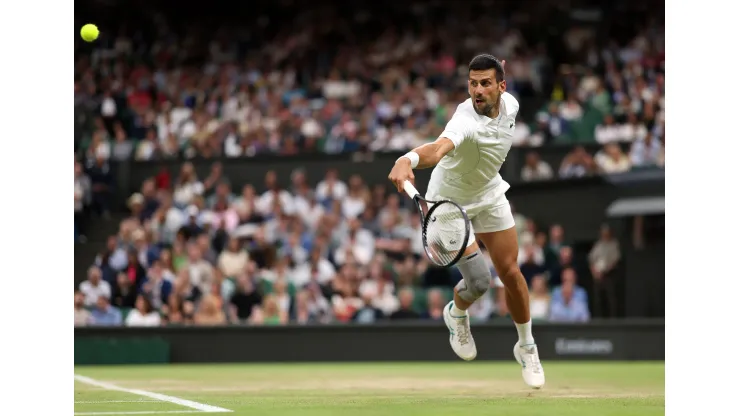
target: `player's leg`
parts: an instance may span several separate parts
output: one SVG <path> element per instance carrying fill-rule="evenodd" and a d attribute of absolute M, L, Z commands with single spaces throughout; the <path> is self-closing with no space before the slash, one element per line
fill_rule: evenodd
<path fill-rule="evenodd" d="M 519 337 L 514 349 L 515 358 L 522 366 L 522 372 L 525 382 L 532 387 L 538 388 L 545 384 L 544 372 L 540 363 L 537 349 L 532 332 L 532 327 L 529 308 L 529 293 L 527 284 L 520 270 L 517 262 L 518 252 L 517 232 L 508 202 L 479 214 L 474 221 L 474 225 L 479 231 L 476 235 L 487 248 L 499 276 L 506 289 L 506 303 L 516 327 Z"/>
<path fill-rule="evenodd" d="M 444 320 L 450 332 L 450 343 L 453 350 L 459 357 L 465 360 L 472 360 L 477 356 L 477 350 L 470 329 L 469 316 L 466 309 L 486 292 L 492 278 L 491 273 L 476 242 L 473 231 L 468 241 L 468 246 L 457 266 L 461 273 L 463 278 L 454 289 L 454 298 L 444 309 Z"/>

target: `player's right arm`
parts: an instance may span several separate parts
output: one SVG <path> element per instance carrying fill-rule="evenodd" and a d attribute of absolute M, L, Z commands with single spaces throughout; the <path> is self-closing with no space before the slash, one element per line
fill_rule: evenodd
<path fill-rule="evenodd" d="M 436 166 L 442 158 L 456 148 L 452 140 L 446 137 L 442 136 L 432 143 L 428 143 L 418 147 L 398 159 L 394 165 L 388 177 L 394 184 L 397 188 L 399 192 L 403 192 L 403 185 L 404 181 L 408 180 L 413 183 L 414 179 L 413 168 L 424 169 Z"/>
<path fill-rule="evenodd" d="M 444 131 L 435 142 L 425 144 L 414 149 L 397 160 L 391 172 L 388 177 L 396 186 L 399 192 L 403 192 L 403 184 L 406 179 L 413 183 L 414 178 L 413 169 L 423 169 L 433 167 L 437 165 L 443 157 L 452 152 L 463 142 L 468 133 L 466 126 L 470 125 L 470 121 L 465 115 L 461 105 L 447 124 Z"/>

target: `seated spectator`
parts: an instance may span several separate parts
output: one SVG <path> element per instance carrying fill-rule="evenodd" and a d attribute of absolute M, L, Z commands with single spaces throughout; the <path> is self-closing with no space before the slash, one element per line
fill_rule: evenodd
<path fill-rule="evenodd" d="M 561 287 L 566 284 L 566 283 L 572 285 L 573 297 L 579 301 L 587 302 L 588 297 L 585 289 L 577 284 L 577 275 L 574 269 L 570 268 L 565 268 L 562 272 L 561 277 L 562 281 L 560 286 L 555 287 L 552 291 L 551 296 L 553 301 L 560 301 L 562 298 Z"/>
<path fill-rule="evenodd" d="M 267 325 L 285 325 L 288 321 L 288 315 L 279 306 L 277 297 L 273 294 L 269 294 L 264 297 L 261 309 L 262 313 L 262 324 Z"/>
<path fill-rule="evenodd" d="M 399 303 L 397 299 L 394 295 L 395 291 L 395 284 L 387 277 L 382 268 L 382 264 L 376 261 L 370 264 L 369 269 L 369 277 L 361 282 L 359 289 L 360 296 L 370 296 L 372 306 L 382 311 L 385 316 L 389 315 L 394 311 L 398 309 Z"/>
<path fill-rule="evenodd" d="M 239 274 L 246 266 L 249 260 L 249 257 L 247 252 L 241 248 L 241 244 L 237 238 L 233 237 L 229 239 L 228 245 L 226 250 L 222 251 L 218 258 L 218 267 L 225 276 L 233 277 Z"/>
<path fill-rule="evenodd" d="M 222 310 L 220 298 L 212 294 L 206 294 L 199 302 L 193 317 L 194 323 L 197 325 L 224 325 L 227 323 L 225 315 Z"/>
<path fill-rule="evenodd" d="M 363 303 L 362 306 L 357 309 L 352 317 L 352 321 L 357 323 L 366 324 L 376 323 L 376 322 L 381 320 L 385 317 L 382 310 L 374 306 L 374 300 L 371 293 L 367 292 L 361 295 Z"/>
<path fill-rule="evenodd" d="M 562 282 L 562 273 L 566 268 L 575 268 L 573 261 L 573 251 L 571 247 L 567 246 L 560 246 L 559 255 L 557 259 L 555 259 L 547 266 L 549 270 L 549 276 L 548 283 L 551 287 L 560 285 Z"/>
<path fill-rule="evenodd" d="M 644 139 L 648 133 L 648 131 L 644 123 L 642 123 L 638 120 L 637 116 L 634 112 L 630 112 L 627 116 L 627 123 L 623 127 L 623 136 L 627 142 L 632 142 Z"/>
<path fill-rule="evenodd" d="M 405 288 L 400 290 L 398 295 L 399 301 L 399 308 L 389 316 L 391 320 L 402 320 L 417 319 L 421 316 L 415 311 L 413 309 L 414 294 L 413 289 L 409 288 Z"/>
<path fill-rule="evenodd" d="M 108 282 L 102 280 L 102 274 L 100 270 L 97 266 L 91 266 L 88 270 L 88 279 L 80 283 L 79 290 L 84 296 L 84 303 L 87 308 L 97 304 L 98 298 L 102 296 L 106 298 L 111 298 L 112 290 Z"/>
<path fill-rule="evenodd" d="M 543 320 L 547 319 L 549 314 L 551 298 L 544 275 L 537 275 L 532 280 L 530 294 L 530 314 L 532 320 Z"/>
<path fill-rule="evenodd" d="M 117 281 L 113 291 L 111 302 L 115 307 L 125 309 L 134 307 L 138 294 L 137 288 L 130 280 L 125 273 L 119 273 L 117 276 Z"/>
<path fill-rule="evenodd" d="M 430 320 L 442 321 L 443 317 L 443 309 L 445 305 L 445 300 L 444 300 L 442 291 L 436 288 L 432 288 L 427 291 L 427 310 L 421 314 L 420 318 Z"/>
<path fill-rule="evenodd" d="M 141 293 L 147 296 L 154 309 L 159 310 L 162 306 L 167 304 L 171 292 L 172 294 L 174 277 L 170 271 L 164 268 L 164 264 L 163 260 L 156 260 L 147 272 L 147 278 L 142 287 Z"/>
<path fill-rule="evenodd" d="M 582 177 L 593 174 L 595 170 L 595 165 L 593 159 L 582 146 L 577 146 L 571 152 L 566 155 L 561 164 L 559 171 L 559 176 L 563 179 Z"/>
<path fill-rule="evenodd" d="M 654 138 L 652 133 L 649 132 L 643 139 L 639 139 L 634 142 L 633 143 L 630 150 L 630 159 L 634 167 L 641 167 L 658 166 L 660 162 L 662 154 L 662 145 L 660 141 Z"/>
<path fill-rule="evenodd" d="M 626 140 L 627 138 L 624 134 L 624 129 L 622 125 L 616 124 L 612 115 L 608 113 L 604 118 L 604 123 L 597 126 L 594 133 L 594 137 L 598 143 L 603 144 L 612 143 Z"/>
<path fill-rule="evenodd" d="M 590 318 L 587 301 L 582 299 L 579 299 L 574 296 L 574 285 L 569 282 L 564 282 L 560 287 L 561 297 L 552 299 L 549 319 L 553 322 L 587 322 Z"/>
<path fill-rule="evenodd" d="M 544 273 L 545 269 L 543 265 L 544 262 L 538 264 L 535 255 L 535 247 L 531 243 L 524 247 L 525 256 L 524 254 L 524 260 L 519 266 L 522 274 L 526 280 L 529 285 L 531 281 L 536 275 Z"/>
<path fill-rule="evenodd" d="M 104 295 L 101 295 L 97 297 L 95 308 L 91 311 L 92 321 L 90 325 L 97 326 L 118 326 L 122 325 L 122 315 L 119 309 L 110 305 L 108 297 Z"/>
<path fill-rule="evenodd" d="M 609 143 L 604 146 L 603 150 L 597 153 L 594 159 L 601 173 L 608 174 L 612 174 L 623 173 L 629 171 L 631 167 L 631 164 L 629 158 L 616 143 Z"/>
<path fill-rule="evenodd" d="M 161 318 L 158 312 L 153 307 L 147 296 L 139 295 L 136 300 L 136 307 L 128 315 L 126 319 L 125 325 L 131 327 L 156 327 L 161 325 Z"/>
<path fill-rule="evenodd" d="M 262 296 L 256 288 L 250 276 L 246 272 L 241 272 L 237 279 L 236 289 L 229 299 L 229 315 L 231 323 L 246 323 L 249 319 L 255 307 L 261 304 L 263 300 Z"/>
<path fill-rule="evenodd" d="M 544 161 L 540 160 L 538 152 L 529 152 L 526 157 L 525 165 L 522 169 L 521 175 L 521 179 L 526 182 L 552 179 L 554 175 L 551 167 Z"/>
<path fill-rule="evenodd" d="M 581 119 L 583 115 L 583 110 L 577 99 L 573 94 L 567 100 L 559 105 L 559 113 L 561 118 L 568 122 Z"/>
<path fill-rule="evenodd" d="M 84 304 L 85 298 L 83 293 L 79 291 L 75 291 L 74 302 L 74 324 L 76 327 L 81 326 L 87 326 L 91 324 L 92 320 L 92 316 L 89 311 L 85 309 Z"/>

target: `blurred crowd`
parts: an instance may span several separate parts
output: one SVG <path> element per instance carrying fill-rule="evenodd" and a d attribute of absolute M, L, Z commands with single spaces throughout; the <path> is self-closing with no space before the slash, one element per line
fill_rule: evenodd
<path fill-rule="evenodd" d="M 496 2 L 502 13 L 480 14 L 479 7 L 487 2 L 396 3 L 360 1 L 349 6 L 334 2 L 292 3 L 276 18 L 267 11 L 214 19 L 186 14 L 189 9 L 161 12 L 153 3 L 127 12 L 127 22 L 104 27 L 99 42 L 84 45 L 78 38 L 75 59 L 75 102 L 78 130 L 76 150 L 87 158 L 110 160 L 212 157 L 251 157 L 266 153 L 277 154 L 402 151 L 436 138 L 459 103 L 466 98 L 466 66 L 475 53 L 488 52 L 506 60 L 508 90 L 523 102 L 514 145 L 532 146 L 597 142 L 608 146 L 592 159 L 577 153 L 556 170 L 565 177 L 587 172 L 610 172 L 663 163 L 664 113 L 663 22 L 650 13 L 627 10 L 604 11 L 603 18 L 618 21 L 629 11 L 631 25 L 612 26 L 611 32 L 603 32 L 604 25 L 580 20 L 555 2 L 544 2 L 536 11 L 521 2 Z M 619 153 L 611 143 L 632 143 L 628 153 Z M 543 28 L 558 32 L 559 36 L 543 35 Z"/>
<path fill-rule="evenodd" d="M 111 235 L 75 294 L 75 325 L 217 325 L 224 324 L 277 325 L 289 323 L 372 322 L 403 319 L 441 319 L 441 308 L 451 299 L 453 286 L 462 278 L 458 270 L 430 267 L 423 252 L 418 214 L 382 185 L 366 184 L 358 174 L 343 180 L 331 169 L 316 187 L 309 186 L 299 168 L 288 178 L 280 178 L 272 171 L 265 175 L 266 192 L 258 194 L 251 183 L 234 190 L 216 162 L 209 177 L 198 178 L 191 164 L 186 161 L 175 179 L 163 174 L 147 179 L 128 200 L 129 212 L 116 235 Z M 520 267 L 532 290 L 532 319 L 577 322 L 590 320 L 589 302 L 584 288 L 578 285 L 578 275 L 587 271 L 575 263 L 564 229 L 557 224 L 542 229 L 519 212 L 515 212 L 520 242 Z M 474 321 L 508 317 L 504 290 L 495 278 L 490 291 L 469 310 Z M 595 248 L 589 261 L 591 272 L 607 276 L 619 259 L 619 249 L 606 228 L 603 239 L 608 248 Z M 610 285 L 597 292 L 598 308 L 614 306 Z"/>

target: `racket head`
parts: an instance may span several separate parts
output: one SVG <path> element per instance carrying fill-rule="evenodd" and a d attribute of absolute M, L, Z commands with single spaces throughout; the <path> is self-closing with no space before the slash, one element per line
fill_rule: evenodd
<path fill-rule="evenodd" d="M 425 215 L 422 224 L 422 241 L 425 252 L 430 261 L 441 267 L 449 267 L 457 263 L 463 257 L 471 232 L 469 219 L 465 210 L 462 206 L 451 201 L 444 200 L 435 202 L 424 201 L 431 205 Z M 437 225 L 438 217 L 444 222 L 443 216 L 448 217 L 448 224 L 455 229 L 447 231 L 438 231 L 429 228 Z"/>

